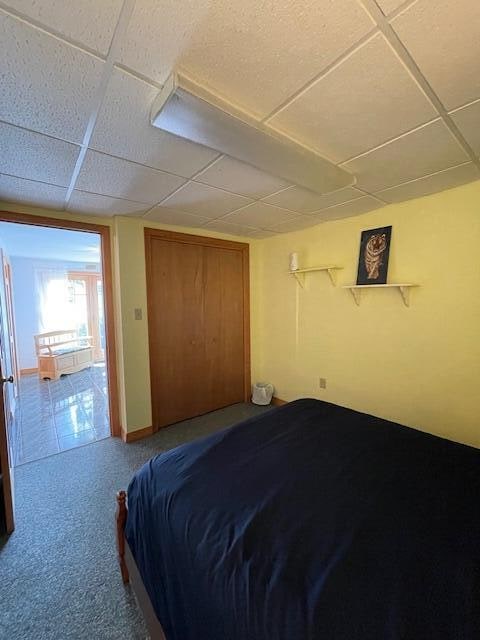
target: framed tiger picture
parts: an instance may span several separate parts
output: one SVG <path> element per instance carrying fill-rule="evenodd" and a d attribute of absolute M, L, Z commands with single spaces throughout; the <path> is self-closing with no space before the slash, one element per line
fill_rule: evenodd
<path fill-rule="evenodd" d="M 392 226 L 362 231 L 361 239 L 357 278 L 357 285 L 378 284 L 386 284 L 388 267 L 389 255 Z"/>

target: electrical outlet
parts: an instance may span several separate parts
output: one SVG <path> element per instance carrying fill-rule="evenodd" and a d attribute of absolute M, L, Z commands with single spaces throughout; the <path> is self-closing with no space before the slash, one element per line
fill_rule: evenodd
<path fill-rule="evenodd" d="M 327 382 L 326 378 L 319 377 L 319 387 L 322 389 L 326 389 L 327 383 Z"/>
<path fill-rule="evenodd" d="M 134 316 L 135 320 L 142 320 L 142 309 L 140 308 L 135 308 L 134 311 Z"/>

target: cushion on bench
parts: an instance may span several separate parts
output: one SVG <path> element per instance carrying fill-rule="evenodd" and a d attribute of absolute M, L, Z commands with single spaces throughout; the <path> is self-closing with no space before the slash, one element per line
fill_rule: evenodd
<path fill-rule="evenodd" d="M 52 348 L 52 354 L 45 353 L 41 355 L 53 355 L 58 356 L 76 352 L 84 350 L 89 348 L 88 344 L 84 343 L 76 346 L 66 347 Z"/>

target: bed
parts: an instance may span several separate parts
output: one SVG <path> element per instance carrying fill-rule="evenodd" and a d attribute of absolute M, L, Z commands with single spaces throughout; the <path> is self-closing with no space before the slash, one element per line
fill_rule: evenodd
<path fill-rule="evenodd" d="M 225 430 L 153 457 L 135 474 L 128 488 L 128 513 L 125 492 L 119 492 L 117 522 L 119 556 L 124 582 L 132 577 L 153 638 L 172 640 L 478 640 L 480 633 L 480 450 L 318 400 L 304 399 L 287 404 Z"/>

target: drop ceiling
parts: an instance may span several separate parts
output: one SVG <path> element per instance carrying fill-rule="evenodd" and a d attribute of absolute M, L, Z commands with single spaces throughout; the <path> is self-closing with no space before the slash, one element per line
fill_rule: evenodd
<path fill-rule="evenodd" d="M 141 216 L 149 220 L 259 238 L 306 228 L 328 220 L 343 218 L 480 179 L 480 3 L 476 0 L 215 0 L 101 0 L 78 0 L 74 4 L 58 0 L 0 0 L 0 200 L 99 216 Z M 257 120 L 316 152 L 355 176 L 356 185 L 328 194 L 316 194 L 211 150 L 151 127 L 150 106 L 174 68 Z"/>

